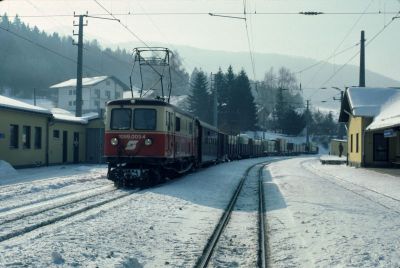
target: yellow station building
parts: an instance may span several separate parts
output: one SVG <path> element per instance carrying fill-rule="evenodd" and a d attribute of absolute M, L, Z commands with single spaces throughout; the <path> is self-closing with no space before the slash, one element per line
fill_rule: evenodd
<path fill-rule="evenodd" d="M 400 164 L 400 88 L 380 88 L 352 87 L 346 89 L 341 106 L 339 121 L 346 123 L 347 129 L 347 141 L 348 161 L 349 165 L 359 167 L 378 166 L 393 167 Z"/>
<path fill-rule="evenodd" d="M 16 167 L 25 167 L 71 163 L 80 163 L 85 162 L 98 163 L 102 162 L 102 158 L 103 152 L 102 150 L 104 127 L 103 121 L 95 112 L 83 117 L 75 117 L 67 113 L 56 113 L 44 108 L 32 105 L 10 98 L 0 95 L 0 159 L 5 161 Z"/>

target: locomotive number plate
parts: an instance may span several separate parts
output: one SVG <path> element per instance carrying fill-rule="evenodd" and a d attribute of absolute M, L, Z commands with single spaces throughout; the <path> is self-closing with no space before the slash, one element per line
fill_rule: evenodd
<path fill-rule="evenodd" d="M 146 137 L 146 135 L 138 134 L 121 134 L 117 136 L 121 139 L 136 139 L 138 140 L 147 138 Z"/>

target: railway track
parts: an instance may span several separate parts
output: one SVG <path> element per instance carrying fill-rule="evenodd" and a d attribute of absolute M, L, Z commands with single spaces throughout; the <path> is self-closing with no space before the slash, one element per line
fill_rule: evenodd
<path fill-rule="evenodd" d="M 234 192 L 230 200 L 228 205 L 216 226 L 205 247 L 203 250 L 202 254 L 196 262 L 195 267 L 198 268 L 208 267 L 223 234 L 229 224 L 233 212 L 236 206 L 239 197 L 242 193 L 243 187 L 249 176 L 249 174 L 253 169 L 258 167 L 257 177 L 258 181 L 257 183 L 258 187 L 258 205 L 257 214 L 258 243 L 257 258 L 256 262 L 258 266 L 264 268 L 268 266 L 266 233 L 265 212 L 264 198 L 263 179 L 263 169 L 267 164 L 265 161 L 251 166 L 246 170 Z"/>
<path fill-rule="evenodd" d="M 108 187 L 109 189 L 112 185 L 99 185 L 92 187 L 88 188 L 84 187 L 84 189 L 77 190 L 67 191 L 57 194 L 51 193 L 53 194 L 45 194 L 42 198 L 30 200 L 25 197 L 24 202 L 19 201 L 15 204 L 12 203 L 7 205 L 3 203 L 0 209 L 0 223 L 2 218 L 6 215 L 18 210 L 24 210 L 29 207 L 40 206 L 47 202 L 56 202 L 59 200 L 70 198 L 77 195 L 84 195 L 92 191 L 99 189 Z M 35 195 L 37 194 L 32 194 Z"/>
<path fill-rule="evenodd" d="M 0 200 L 9 197 L 7 196 L 14 193 L 18 190 L 18 194 L 23 194 L 29 192 L 33 186 L 39 185 L 44 186 L 49 182 L 51 182 L 49 186 L 53 184 L 60 184 L 64 183 L 66 186 L 69 185 L 91 182 L 98 180 L 104 179 L 107 177 L 103 175 L 99 176 L 86 178 L 75 178 L 71 179 L 71 175 L 66 176 L 61 176 L 55 179 L 53 178 L 29 181 L 18 183 L 5 185 L 3 186 L 0 185 Z M 77 176 L 76 174 L 72 176 Z"/>
<path fill-rule="evenodd" d="M 310 172 L 316 175 L 322 179 L 326 180 L 333 184 L 354 194 L 359 196 L 395 213 L 400 215 L 400 211 L 397 208 L 400 202 L 400 199 L 396 198 L 361 185 L 352 182 L 316 169 L 311 166 L 305 166 L 304 163 L 308 161 L 301 162 L 301 166 Z M 388 202 L 377 201 L 377 198 L 385 199 L 396 203 L 396 205 L 390 205 L 384 204 Z M 353 188 L 359 188 L 357 190 Z"/>
<path fill-rule="evenodd" d="M 18 236 L 26 234 L 35 230 L 61 221 L 85 212 L 127 197 L 141 190 L 135 190 L 125 191 L 116 189 L 112 189 L 75 199 L 63 204 L 59 204 L 45 208 L 36 210 L 23 214 L 17 214 L 1 221 L 0 222 L 0 242 L 3 242 Z"/>

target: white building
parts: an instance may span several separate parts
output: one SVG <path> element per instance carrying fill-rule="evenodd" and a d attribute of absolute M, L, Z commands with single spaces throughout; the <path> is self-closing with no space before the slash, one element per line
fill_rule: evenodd
<path fill-rule="evenodd" d="M 82 113 L 97 112 L 101 109 L 105 109 L 105 103 L 110 100 L 123 98 L 123 91 L 129 90 L 129 87 L 113 76 L 101 76 L 97 77 L 88 77 L 82 79 L 82 98 L 83 102 L 82 109 Z M 50 88 L 58 91 L 57 102 L 56 107 L 64 109 L 68 111 L 75 112 L 76 106 L 76 79 L 71 79 L 52 86 Z"/>

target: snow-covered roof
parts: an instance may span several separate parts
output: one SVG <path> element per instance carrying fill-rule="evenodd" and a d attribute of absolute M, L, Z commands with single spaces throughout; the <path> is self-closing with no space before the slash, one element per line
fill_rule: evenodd
<path fill-rule="evenodd" d="M 89 121 L 84 118 L 80 117 L 75 117 L 74 115 L 62 114 L 53 114 L 54 119 L 62 121 L 65 121 L 74 123 L 87 124 L 88 122 Z"/>
<path fill-rule="evenodd" d="M 15 109 L 19 110 L 32 112 L 46 114 L 51 114 L 50 110 L 37 106 L 32 105 L 24 102 L 7 97 L 0 95 L 0 107 Z"/>
<path fill-rule="evenodd" d="M 123 99 L 128 99 L 132 98 L 132 91 L 124 91 L 123 94 Z M 139 98 L 140 96 L 140 89 L 136 88 L 134 88 L 133 91 L 133 98 Z"/>
<path fill-rule="evenodd" d="M 374 119 L 372 123 L 367 127 L 367 130 L 375 130 L 387 128 L 400 126 L 400 94 L 396 94 L 395 98 L 390 98 L 384 105 L 383 104 L 379 113 Z"/>
<path fill-rule="evenodd" d="M 381 111 L 381 107 L 389 100 L 396 97 L 396 96 L 400 96 L 400 88 L 379 88 L 357 87 L 351 87 L 346 91 L 346 95 L 349 101 L 351 112 L 354 116 L 374 117 L 378 115 Z"/>
<path fill-rule="evenodd" d="M 97 77 L 90 77 L 82 78 L 82 86 L 89 86 L 97 84 L 109 78 L 112 78 L 109 76 L 99 76 Z M 77 82 L 77 79 L 70 79 L 68 80 L 63 82 L 50 86 L 50 88 L 58 88 L 71 87 L 75 87 Z"/>
<path fill-rule="evenodd" d="M 53 110 L 53 116 L 55 120 L 65 121 L 75 123 L 83 124 L 87 124 L 89 120 L 95 119 L 100 117 L 99 116 L 98 113 L 93 112 L 82 115 L 82 117 L 75 117 L 75 115 L 67 111 L 60 109 L 59 108 L 60 111 Z"/>

